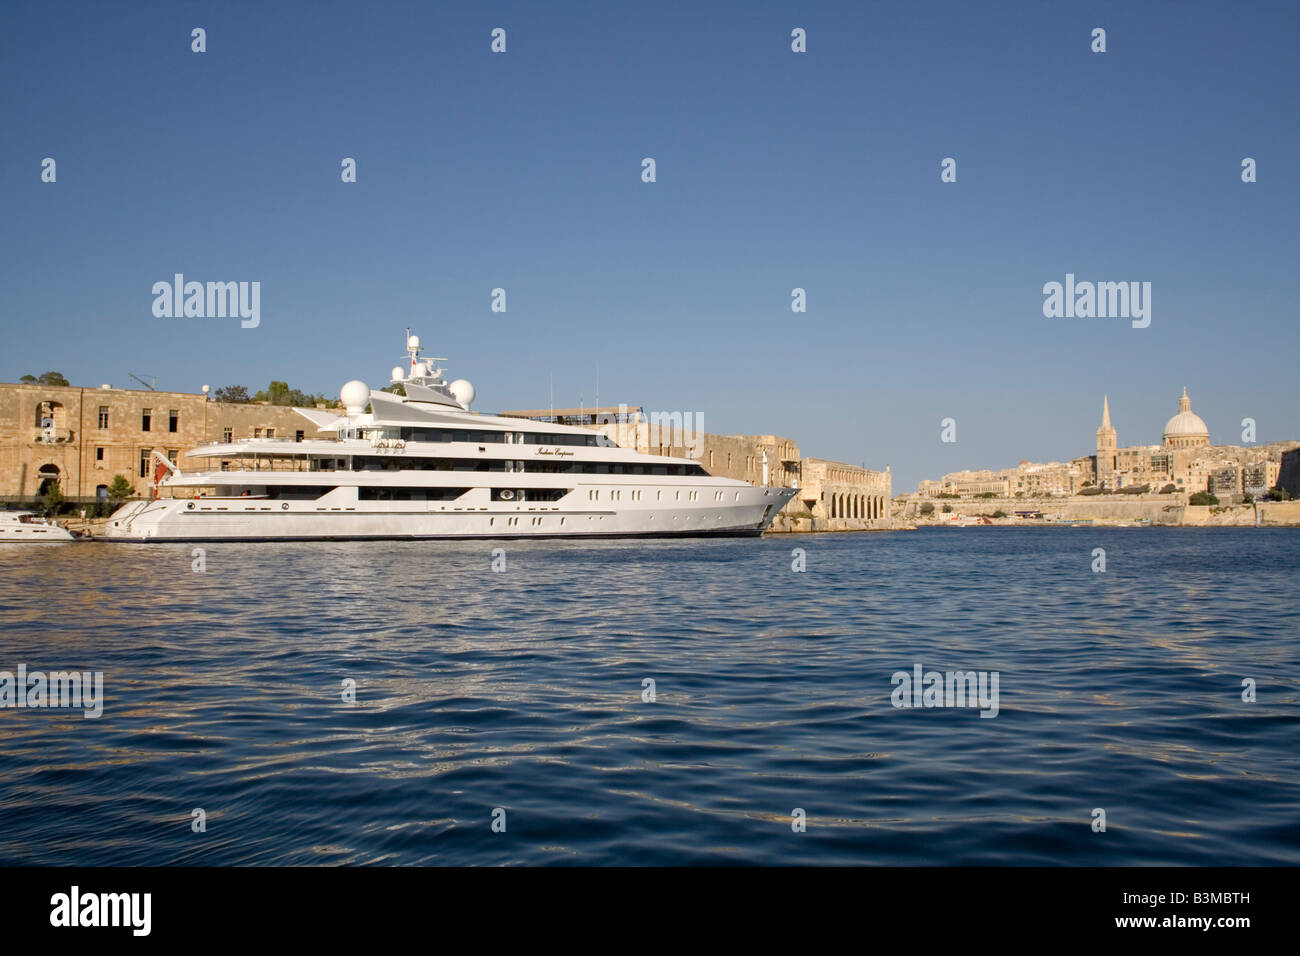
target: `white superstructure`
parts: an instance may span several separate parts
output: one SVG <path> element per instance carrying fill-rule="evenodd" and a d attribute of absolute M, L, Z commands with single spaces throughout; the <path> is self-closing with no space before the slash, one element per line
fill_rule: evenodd
<path fill-rule="evenodd" d="M 470 413 L 476 392 L 467 380 L 445 383 L 436 359 L 422 358 L 419 338 L 408 334 L 409 367 L 393 369 L 392 379 L 406 394 L 370 390 L 362 381 L 347 382 L 340 393 L 346 412 L 297 409 L 321 431 L 336 437 L 316 440 L 252 439 L 206 445 L 185 454 L 205 467 L 184 471 L 156 452 L 155 492 L 174 496 L 129 503 L 112 516 L 102 536 L 110 540 L 268 540 L 761 534 L 797 489 L 754 486 L 740 480 L 712 477 L 694 460 L 638 453 L 586 428 Z"/>

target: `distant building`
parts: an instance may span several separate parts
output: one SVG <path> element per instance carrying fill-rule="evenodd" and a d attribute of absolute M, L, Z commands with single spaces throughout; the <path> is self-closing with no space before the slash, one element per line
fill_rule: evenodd
<path fill-rule="evenodd" d="M 0 496 L 29 498 L 42 494 L 55 482 L 66 497 L 104 497 L 115 474 L 125 476 L 142 495 L 151 480 L 150 453 L 157 449 L 183 468 L 183 453 L 206 442 L 245 438 L 315 438 L 318 434 L 308 421 L 291 408 L 261 404 L 240 404 L 209 401 L 204 394 L 158 391 L 0 383 Z"/>
<path fill-rule="evenodd" d="M 796 505 L 800 511 L 812 514 L 815 527 L 825 527 L 830 530 L 848 530 L 856 528 L 886 528 L 891 526 L 892 477 L 888 467 L 882 472 L 818 458 L 806 458 L 801 461 L 802 478 L 799 495 L 785 508 L 790 512 Z"/>
<path fill-rule="evenodd" d="M 1068 464 L 1021 462 L 1017 468 L 998 471 L 952 472 L 938 481 L 924 480 L 918 486 L 918 495 L 932 497 L 948 494 L 970 497 L 991 492 L 1011 496 L 1049 497 L 1070 495 L 1094 484 L 1111 491 L 1146 486 L 1154 493 L 1171 486 L 1175 491 L 1188 493 L 1211 490 L 1218 496 L 1235 500 L 1247 493 L 1258 494 L 1277 484 L 1284 454 L 1300 443 L 1284 442 L 1248 447 L 1212 445 L 1206 424 L 1193 410 L 1185 387 L 1176 413 L 1166 424 L 1159 445 L 1119 447 L 1110 412 L 1108 396 L 1104 396 L 1101 426 L 1096 430 L 1095 454 L 1072 459 Z"/>

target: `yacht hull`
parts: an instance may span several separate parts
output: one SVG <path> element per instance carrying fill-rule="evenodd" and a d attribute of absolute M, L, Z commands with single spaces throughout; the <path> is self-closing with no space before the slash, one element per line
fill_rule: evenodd
<path fill-rule="evenodd" d="M 341 507 L 318 511 L 313 502 L 260 501 L 246 504 L 234 500 L 219 504 L 209 499 L 168 499 L 126 506 L 111 518 L 100 540 L 133 542 L 198 541 L 429 540 L 465 538 L 492 539 L 634 537 L 759 536 L 794 493 L 792 489 L 748 488 L 739 494 L 741 500 L 723 505 L 605 510 L 458 508 L 439 505 L 439 510 L 390 510 Z"/>

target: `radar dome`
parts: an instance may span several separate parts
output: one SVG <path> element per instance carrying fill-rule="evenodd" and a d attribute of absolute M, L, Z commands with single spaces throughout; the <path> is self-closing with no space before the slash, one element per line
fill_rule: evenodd
<path fill-rule="evenodd" d="M 364 381 L 352 380 L 343 385 L 340 391 L 340 399 L 350 413 L 359 413 L 363 411 L 369 399 L 370 390 Z"/>
<path fill-rule="evenodd" d="M 418 335 L 409 335 L 407 343 L 407 348 L 417 350 L 421 349 L 420 340 Z"/>
<path fill-rule="evenodd" d="M 476 391 L 472 383 L 464 379 L 457 379 L 448 386 L 449 390 L 455 399 L 462 405 L 467 408 L 475 401 Z"/>
<path fill-rule="evenodd" d="M 404 378 L 404 369 L 400 366 L 392 368 L 391 376 L 392 381 L 402 381 Z"/>

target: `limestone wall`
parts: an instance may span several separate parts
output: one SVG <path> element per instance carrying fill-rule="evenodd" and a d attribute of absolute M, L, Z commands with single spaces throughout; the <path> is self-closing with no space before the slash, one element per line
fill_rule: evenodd
<path fill-rule="evenodd" d="M 1185 510 L 1182 523 L 1187 526 L 1200 527 L 1241 527 L 1245 526 L 1278 527 L 1300 527 L 1300 501 L 1282 502 L 1261 502 L 1256 505 L 1242 505 L 1231 507 L 1201 506 L 1188 506 Z"/>
<path fill-rule="evenodd" d="M 1219 506 L 1188 506 L 1184 495 L 1106 495 L 1063 498 L 1014 498 L 939 500 L 910 496 L 895 502 L 895 522 L 912 521 L 921 526 L 940 524 L 965 516 L 989 516 L 1000 510 L 1009 516 L 999 524 L 1026 524 L 1049 523 L 1053 521 L 1089 520 L 1101 523 L 1129 523 L 1145 518 L 1153 525 L 1209 527 L 1218 526 L 1256 526 L 1256 507 L 1260 526 L 1284 527 L 1300 527 L 1300 501 L 1278 502 L 1261 502 L 1257 505 Z M 1040 521 L 1015 517 L 1016 511 L 1041 510 L 1043 517 Z M 930 516 L 921 516 L 919 505 L 928 499 L 936 508 Z M 944 504 L 951 506 L 951 513 L 942 513 Z"/>
<path fill-rule="evenodd" d="M 153 449 L 181 454 L 206 442 L 223 439 L 227 427 L 235 439 L 253 437 L 256 430 L 274 429 L 277 436 L 292 438 L 301 430 L 304 438 L 318 437 L 314 426 L 290 407 L 210 402 L 202 394 L 119 389 L 101 389 L 0 383 L 0 495 L 37 495 L 44 475 L 58 474 L 63 495 L 93 497 L 98 486 L 110 484 L 115 475 L 122 474 L 142 492 L 149 479 L 140 475 L 142 455 Z M 48 413 L 55 425 L 48 433 L 40 427 L 40 418 Z M 145 408 L 149 410 L 148 430 L 145 426 Z M 182 457 L 176 464 L 187 466 Z"/>

